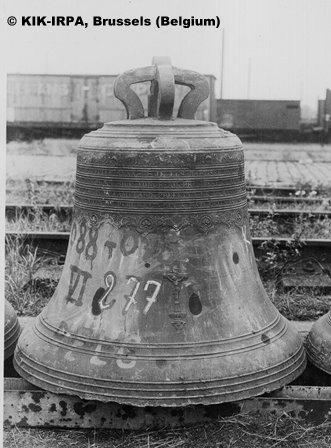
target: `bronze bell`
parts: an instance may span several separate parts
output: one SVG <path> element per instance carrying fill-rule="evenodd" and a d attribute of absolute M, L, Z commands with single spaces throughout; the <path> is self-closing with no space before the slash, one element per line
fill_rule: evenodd
<path fill-rule="evenodd" d="M 317 320 L 313 325 L 311 330 L 308 335 L 306 343 L 307 354 L 310 361 L 317 367 L 322 370 L 331 375 L 331 310 L 329 312 Z"/>
<path fill-rule="evenodd" d="M 18 339 L 21 331 L 17 316 L 15 311 L 11 304 L 5 299 L 5 314 L 4 337 L 4 359 L 5 361 L 13 355 L 16 345 Z"/>
<path fill-rule="evenodd" d="M 238 137 L 222 130 L 214 123 L 193 120 L 197 108 L 209 95 L 208 81 L 201 74 L 172 67 L 167 59 L 157 59 L 153 65 L 128 71 L 118 77 L 114 87 L 115 96 L 125 105 L 128 119 L 107 124 L 83 137 L 78 147 L 74 216 L 66 260 L 60 281 L 53 298 L 37 319 L 33 327 L 27 328 L 21 336 L 15 356 L 16 368 L 24 378 L 42 388 L 59 393 L 75 394 L 83 398 L 145 406 L 176 406 L 218 403 L 246 398 L 279 388 L 295 379 L 305 368 L 305 356 L 299 335 L 268 299 L 258 274 L 248 224 L 243 149 Z M 151 81 L 151 93 L 146 118 L 142 104 L 130 85 Z M 176 84 L 187 86 L 191 89 L 179 104 L 177 118 L 173 118 Z"/>

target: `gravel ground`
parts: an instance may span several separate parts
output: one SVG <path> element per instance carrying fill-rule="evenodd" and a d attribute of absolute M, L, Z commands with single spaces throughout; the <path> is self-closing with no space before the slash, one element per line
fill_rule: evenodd
<path fill-rule="evenodd" d="M 286 187 L 286 186 L 299 187 L 303 183 L 308 183 L 314 187 L 327 186 L 331 186 L 331 162 L 299 162 L 266 160 L 248 160 L 245 165 L 245 173 L 247 182 L 252 185 L 261 186 Z M 25 179 L 50 181 L 74 181 L 76 166 L 76 158 L 72 156 L 24 155 L 7 155 L 7 180 L 19 180 L 24 181 Z"/>
<path fill-rule="evenodd" d="M 243 142 L 246 160 L 259 160 L 262 154 L 262 159 L 275 160 L 289 160 L 296 161 L 303 160 L 324 161 L 331 162 L 331 144 L 327 144 L 323 146 L 315 143 L 269 143 Z M 30 142 L 18 141 L 12 141 L 7 144 L 7 155 L 46 155 L 61 156 L 74 155 L 77 147 L 79 143 L 79 139 L 55 139 L 48 138 L 41 140 L 34 140 Z"/>
<path fill-rule="evenodd" d="M 300 183 L 309 183 L 313 185 L 331 185 L 331 145 L 320 146 L 316 144 L 287 144 L 245 143 L 246 169 L 246 178 L 250 184 L 262 186 L 268 185 L 279 186 L 295 186 Z M 7 144 L 7 178 L 22 180 L 26 179 L 59 180 L 69 181 L 74 180 L 76 163 L 75 150 L 78 144 L 78 140 L 60 139 L 47 139 L 43 140 L 35 140 L 31 142 L 11 142 Z"/>

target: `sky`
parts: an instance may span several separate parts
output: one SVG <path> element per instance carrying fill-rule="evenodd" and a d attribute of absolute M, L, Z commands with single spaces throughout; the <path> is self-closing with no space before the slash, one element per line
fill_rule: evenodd
<path fill-rule="evenodd" d="M 317 99 L 325 97 L 325 89 L 331 86 L 331 0 L 123 0 L 4 0 L 2 8 L 2 20 L 14 14 L 18 19 L 23 15 L 74 16 L 80 15 L 89 22 L 89 27 L 22 27 L 20 23 L 14 26 L 5 25 L 6 59 L 6 73 L 114 74 L 136 67 L 149 65 L 154 55 L 168 55 L 175 66 L 215 75 L 218 81 L 216 95 L 220 95 L 221 58 L 222 38 L 224 34 L 223 98 L 298 99 L 316 110 Z M 199 27 L 184 28 L 172 27 L 157 29 L 153 22 L 158 15 L 165 15 L 173 18 L 184 17 L 208 18 L 220 16 L 221 28 Z M 92 16 L 101 16 L 105 18 L 132 18 L 141 16 L 152 19 L 153 27 L 92 27 Z"/>

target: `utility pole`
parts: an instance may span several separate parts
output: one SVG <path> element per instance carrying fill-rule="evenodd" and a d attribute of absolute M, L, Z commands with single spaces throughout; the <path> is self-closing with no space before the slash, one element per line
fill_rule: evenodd
<path fill-rule="evenodd" d="M 220 81 L 220 99 L 224 98 L 223 97 L 223 87 L 224 69 L 224 48 L 225 34 L 225 30 L 226 29 L 222 28 L 222 33 L 221 52 L 221 62 Z"/>
<path fill-rule="evenodd" d="M 251 82 L 251 57 L 249 57 L 248 62 L 248 66 L 247 83 L 247 99 L 250 99 Z"/>

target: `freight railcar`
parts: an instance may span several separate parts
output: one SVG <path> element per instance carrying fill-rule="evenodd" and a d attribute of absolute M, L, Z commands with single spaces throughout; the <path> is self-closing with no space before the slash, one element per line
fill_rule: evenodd
<path fill-rule="evenodd" d="M 54 135 L 81 134 L 89 130 L 98 128 L 105 122 L 124 119 L 127 115 L 121 102 L 114 97 L 113 88 L 117 75 L 49 75 L 9 74 L 7 78 L 7 134 L 9 138 L 13 138 L 21 133 L 29 132 Z M 215 77 L 211 75 L 206 75 L 210 85 L 210 97 L 199 106 L 196 118 L 209 121 L 216 121 L 216 101 L 214 91 Z M 141 99 L 146 110 L 150 87 L 150 83 L 140 83 L 132 86 Z M 175 112 L 177 111 L 180 101 L 189 89 L 185 86 L 176 85 L 176 95 Z"/>
<path fill-rule="evenodd" d="M 317 124 L 325 133 L 329 133 L 331 130 L 331 90 L 327 88 L 326 92 L 325 99 L 321 100 L 318 101 L 318 120 Z"/>
<path fill-rule="evenodd" d="M 244 138 L 282 140 L 297 139 L 300 135 L 300 122 L 301 116 L 300 101 L 282 100 L 251 100 L 223 99 L 217 101 L 217 122 L 220 127 L 231 131 Z"/>

